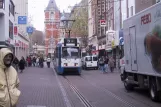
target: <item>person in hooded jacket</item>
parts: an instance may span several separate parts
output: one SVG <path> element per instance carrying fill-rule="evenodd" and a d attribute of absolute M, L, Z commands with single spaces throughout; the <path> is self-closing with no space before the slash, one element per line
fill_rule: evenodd
<path fill-rule="evenodd" d="M 0 107 L 16 107 L 16 105 L 17 103 L 21 92 L 18 89 L 19 84 L 19 80 L 16 70 L 11 65 L 14 58 L 14 56 L 10 49 L 6 48 L 2 48 L 1 50 L 0 48 Z"/>

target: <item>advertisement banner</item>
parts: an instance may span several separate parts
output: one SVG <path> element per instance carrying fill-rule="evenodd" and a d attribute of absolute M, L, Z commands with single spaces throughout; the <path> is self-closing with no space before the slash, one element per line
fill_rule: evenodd
<path fill-rule="evenodd" d="M 14 26 L 14 35 L 17 36 L 18 34 L 18 27 L 16 26 Z"/>
<path fill-rule="evenodd" d="M 106 25 L 106 20 L 100 20 L 100 25 L 101 27 L 105 27 Z"/>

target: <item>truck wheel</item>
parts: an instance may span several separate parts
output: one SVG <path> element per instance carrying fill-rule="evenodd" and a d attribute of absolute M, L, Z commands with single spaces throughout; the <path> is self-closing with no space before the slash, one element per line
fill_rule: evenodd
<path fill-rule="evenodd" d="M 135 88 L 134 87 L 131 83 L 130 85 L 125 79 L 124 82 L 124 86 L 127 91 L 131 91 Z"/>
<path fill-rule="evenodd" d="M 159 99 L 159 92 L 157 90 L 157 86 L 155 81 L 152 81 L 150 84 L 150 91 L 149 89 L 151 98 L 153 101 L 158 101 Z"/>
<path fill-rule="evenodd" d="M 88 69 L 86 65 L 85 66 L 85 70 L 87 70 Z"/>

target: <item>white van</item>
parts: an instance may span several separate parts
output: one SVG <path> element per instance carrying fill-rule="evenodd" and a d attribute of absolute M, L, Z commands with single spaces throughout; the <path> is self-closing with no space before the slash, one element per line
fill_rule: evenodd
<path fill-rule="evenodd" d="M 85 69 L 91 68 L 98 69 L 98 57 L 95 55 L 91 55 L 93 56 L 87 56 L 83 57 L 82 64 L 82 68 Z"/>

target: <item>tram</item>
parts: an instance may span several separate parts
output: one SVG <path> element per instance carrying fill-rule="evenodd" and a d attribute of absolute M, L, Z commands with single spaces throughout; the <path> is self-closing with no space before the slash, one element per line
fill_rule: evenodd
<path fill-rule="evenodd" d="M 58 44 L 57 45 L 55 50 L 54 59 L 54 64 L 57 74 L 64 74 L 64 72 L 72 72 L 76 71 L 80 76 L 81 72 L 81 53 L 80 42 L 78 38 L 62 38 Z"/>

